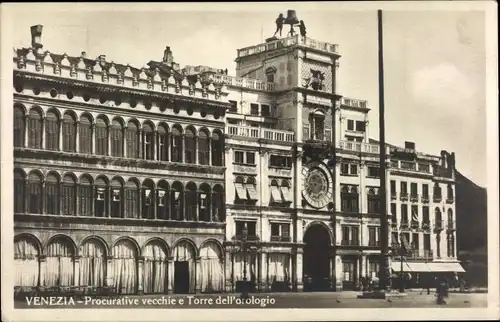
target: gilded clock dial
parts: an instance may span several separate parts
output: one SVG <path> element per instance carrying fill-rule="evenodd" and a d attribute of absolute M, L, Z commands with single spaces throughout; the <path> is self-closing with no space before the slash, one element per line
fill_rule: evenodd
<path fill-rule="evenodd" d="M 306 167 L 303 170 L 303 197 L 310 206 L 317 209 L 325 207 L 332 200 L 333 184 L 329 171 L 323 164 L 316 164 L 311 167 Z"/>

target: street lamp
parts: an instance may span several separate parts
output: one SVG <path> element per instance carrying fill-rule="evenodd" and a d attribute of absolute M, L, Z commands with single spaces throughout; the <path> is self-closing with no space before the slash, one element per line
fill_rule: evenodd
<path fill-rule="evenodd" d="M 251 250 L 256 250 L 258 247 L 258 236 L 251 236 L 254 238 L 249 239 L 248 232 L 248 228 L 247 223 L 245 223 L 242 232 L 241 238 L 232 238 L 238 246 L 239 250 L 243 255 L 244 260 L 243 275 L 243 285 L 241 297 L 244 298 L 248 298 L 248 293 L 247 272 L 247 257 Z"/>

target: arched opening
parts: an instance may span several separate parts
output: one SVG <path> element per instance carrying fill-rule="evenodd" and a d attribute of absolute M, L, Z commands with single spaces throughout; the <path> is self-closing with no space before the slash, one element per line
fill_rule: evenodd
<path fill-rule="evenodd" d="M 92 129 L 92 120 L 89 116 L 84 114 L 80 117 L 79 134 L 79 152 L 88 154 L 92 153 L 92 134 L 93 136 Z"/>
<path fill-rule="evenodd" d="M 55 111 L 51 110 L 46 114 L 45 123 L 45 133 L 46 149 L 55 151 L 59 149 L 59 118 Z"/>
<path fill-rule="evenodd" d="M 201 279 L 200 283 L 201 285 L 201 291 L 205 293 L 216 293 L 224 291 L 224 271 L 222 259 L 222 252 L 220 247 L 214 242 L 207 242 L 201 247 L 200 252 L 201 274 L 199 275 Z"/>
<path fill-rule="evenodd" d="M 318 224 L 316 224 L 309 227 L 305 233 L 303 240 L 305 244 L 304 248 L 303 269 L 303 273 L 304 291 L 317 291 L 330 290 L 330 248 L 331 240 L 330 235 L 326 228 Z"/>
<path fill-rule="evenodd" d="M 34 287 L 39 285 L 39 255 L 40 251 L 37 243 L 31 238 L 23 236 L 14 239 L 14 257 L 15 281 L 14 286 L 19 286 Z"/>
<path fill-rule="evenodd" d="M 136 245 L 130 240 L 124 239 L 119 241 L 114 245 L 112 254 L 113 256 L 112 265 L 114 281 L 114 287 L 117 293 L 122 294 L 133 294 L 137 292 L 138 276 L 137 272 L 138 268 L 137 261 L 138 254 Z"/>
<path fill-rule="evenodd" d="M 14 109 L 14 147 L 24 147 L 25 129 L 25 114 L 24 109 L 20 106 L 15 106 Z"/>
<path fill-rule="evenodd" d="M 63 151 L 68 152 L 76 152 L 76 123 L 74 115 L 69 112 L 65 112 L 63 119 L 62 127 L 63 135 Z"/>
<path fill-rule="evenodd" d="M 173 254 L 174 256 L 174 283 L 173 287 L 174 293 L 181 294 L 195 293 L 196 277 L 196 271 L 195 262 L 196 252 L 192 244 L 186 241 L 182 241 L 175 246 Z"/>
<path fill-rule="evenodd" d="M 47 247 L 46 258 L 45 286 L 51 287 L 60 286 L 70 286 L 74 285 L 74 249 L 72 241 L 64 237 L 58 237 L 53 239 Z"/>
<path fill-rule="evenodd" d="M 148 294 L 155 293 L 167 293 L 168 289 L 167 284 L 168 280 L 167 279 L 167 250 L 164 244 L 157 240 L 148 243 L 144 248 L 144 277 L 143 279 L 144 293 Z"/>
<path fill-rule="evenodd" d="M 114 156 L 119 157 L 123 157 L 123 127 L 121 119 L 113 119 L 111 126 L 111 155 Z"/>
<path fill-rule="evenodd" d="M 105 284 L 107 263 L 106 248 L 100 240 L 95 238 L 92 238 L 85 241 L 80 248 L 80 285 L 82 286 L 103 287 Z"/>

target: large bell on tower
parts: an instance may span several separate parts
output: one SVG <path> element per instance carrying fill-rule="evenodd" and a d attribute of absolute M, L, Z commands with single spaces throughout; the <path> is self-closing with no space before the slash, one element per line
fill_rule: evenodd
<path fill-rule="evenodd" d="M 296 14 L 295 10 L 288 10 L 287 12 L 287 16 L 285 19 L 284 24 L 292 25 L 299 24 L 299 21 Z"/>

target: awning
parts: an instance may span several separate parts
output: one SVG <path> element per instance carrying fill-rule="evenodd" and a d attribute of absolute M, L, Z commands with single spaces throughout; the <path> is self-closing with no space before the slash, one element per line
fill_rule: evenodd
<path fill-rule="evenodd" d="M 271 186 L 271 192 L 272 198 L 274 202 L 278 203 L 282 202 L 281 194 L 278 186 Z"/>
<path fill-rule="evenodd" d="M 247 199 L 247 195 L 246 190 L 243 185 L 242 183 L 235 183 L 235 186 L 238 199 L 244 200 Z"/>
<path fill-rule="evenodd" d="M 287 202 L 292 202 L 293 200 L 293 198 L 291 188 L 287 187 L 281 187 L 281 192 L 283 193 L 284 201 Z"/>
<path fill-rule="evenodd" d="M 258 200 L 258 197 L 257 192 L 254 185 L 250 184 L 246 184 L 246 187 L 249 197 L 250 200 Z"/>
<path fill-rule="evenodd" d="M 426 263 L 422 262 L 411 262 L 403 261 L 403 271 L 406 272 L 429 272 L 430 270 Z M 401 262 L 397 261 L 393 261 L 392 260 L 391 265 L 392 270 L 396 272 L 400 272 L 401 270 Z"/>
<path fill-rule="evenodd" d="M 433 262 L 431 263 L 427 263 L 431 272 L 455 272 L 460 273 L 465 272 L 465 271 L 459 262 Z"/>

